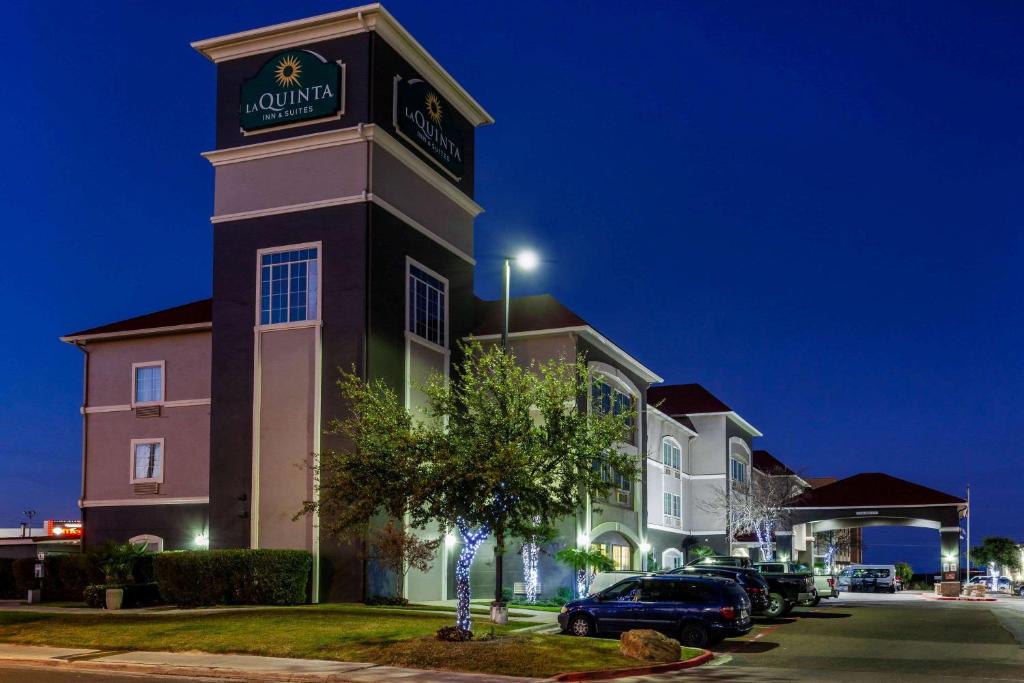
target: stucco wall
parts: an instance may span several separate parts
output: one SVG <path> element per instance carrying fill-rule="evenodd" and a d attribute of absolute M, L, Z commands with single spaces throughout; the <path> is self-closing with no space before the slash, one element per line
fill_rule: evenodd
<path fill-rule="evenodd" d="M 96 407 L 131 404 L 133 389 L 132 364 L 154 361 L 165 361 L 166 400 L 210 399 L 211 334 L 208 330 L 194 333 L 174 334 L 123 340 L 92 342 L 88 344 L 89 358 L 88 407 Z"/>

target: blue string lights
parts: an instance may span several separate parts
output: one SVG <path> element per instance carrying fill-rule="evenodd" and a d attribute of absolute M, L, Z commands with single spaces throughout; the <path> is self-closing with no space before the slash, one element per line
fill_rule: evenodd
<path fill-rule="evenodd" d="M 489 528 L 483 526 L 475 530 L 470 528 L 459 519 L 456 525 L 462 538 L 463 544 L 456 567 L 457 617 L 456 624 L 459 629 L 470 630 L 472 625 L 470 609 L 471 599 L 470 576 L 470 567 L 481 544 L 485 541 L 489 534 Z"/>
<path fill-rule="evenodd" d="M 535 604 L 536 602 L 539 590 L 539 548 L 535 537 L 531 537 L 523 546 L 524 578 L 525 578 L 526 600 L 528 604 Z M 532 521 L 535 526 L 539 525 L 541 521 L 541 517 L 534 517 Z"/>

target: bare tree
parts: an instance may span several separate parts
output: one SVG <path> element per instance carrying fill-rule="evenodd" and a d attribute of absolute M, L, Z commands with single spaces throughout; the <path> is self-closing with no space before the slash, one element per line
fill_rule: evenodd
<path fill-rule="evenodd" d="M 848 555 L 851 548 L 851 534 L 850 529 L 838 529 L 822 532 L 816 532 L 814 541 L 816 546 L 824 547 L 824 569 L 826 574 L 833 574 L 837 559 L 841 556 Z"/>
<path fill-rule="evenodd" d="M 706 511 L 727 516 L 731 534 L 750 533 L 754 535 L 764 560 L 771 561 L 775 559 L 774 539 L 776 531 L 783 529 L 789 521 L 789 506 L 792 500 L 804 490 L 796 475 L 781 470 L 765 472 L 753 469 L 750 483 L 731 482 L 731 491 L 716 487 L 711 498 L 698 502 L 698 506 Z"/>

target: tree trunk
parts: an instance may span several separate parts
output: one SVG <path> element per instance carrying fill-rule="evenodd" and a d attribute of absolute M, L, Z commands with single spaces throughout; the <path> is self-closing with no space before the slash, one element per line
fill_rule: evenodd
<path fill-rule="evenodd" d="M 539 553 L 539 549 L 535 539 L 531 538 L 523 547 L 523 553 L 525 573 L 526 593 L 526 600 L 528 604 L 535 604 L 538 596 L 539 572 L 538 573 Z"/>
<path fill-rule="evenodd" d="M 460 552 L 456 570 L 457 614 L 456 624 L 458 628 L 470 630 L 472 624 L 470 608 L 471 599 L 470 568 L 479 547 L 488 536 L 488 531 L 485 526 L 474 531 L 460 524 L 459 529 L 463 542 L 463 546 Z"/>

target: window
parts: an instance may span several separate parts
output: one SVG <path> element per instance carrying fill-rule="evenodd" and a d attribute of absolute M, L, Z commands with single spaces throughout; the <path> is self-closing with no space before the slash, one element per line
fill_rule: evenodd
<path fill-rule="evenodd" d="M 132 470 L 132 483 L 163 482 L 163 439 L 132 439 L 131 444 Z"/>
<path fill-rule="evenodd" d="M 260 254 L 260 325 L 270 325 L 318 319 L 317 303 L 318 293 L 318 249 L 313 247 Z"/>
<path fill-rule="evenodd" d="M 640 582 L 635 579 L 630 579 L 614 585 L 603 592 L 602 596 L 605 600 L 628 601 L 635 601 L 640 587 Z"/>
<path fill-rule="evenodd" d="M 662 555 L 662 566 L 665 570 L 679 568 L 682 566 L 682 555 L 678 550 L 670 548 L 664 551 Z"/>
<path fill-rule="evenodd" d="M 139 363 L 133 364 L 133 405 L 159 403 L 164 400 L 164 362 L 157 362 Z"/>
<path fill-rule="evenodd" d="M 602 468 L 602 476 L 603 480 L 610 483 L 611 487 L 608 497 L 609 502 L 613 502 L 620 505 L 627 506 L 631 504 L 631 480 L 610 466 L 604 465 Z"/>
<path fill-rule="evenodd" d="M 666 467 L 677 471 L 681 471 L 681 449 L 677 443 L 667 437 L 663 442 L 663 462 Z"/>
<path fill-rule="evenodd" d="M 615 387 L 603 378 L 595 376 L 592 382 L 591 406 L 594 411 L 604 414 L 610 414 L 618 415 L 630 412 L 634 406 L 634 399 L 632 395 Z M 629 417 L 628 424 L 632 431 L 626 439 L 627 443 L 635 443 L 636 433 L 635 427 L 636 415 Z"/>
<path fill-rule="evenodd" d="M 664 514 L 666 526 L 678 528 L 681 526 L 681 496 L 667 492 L 664 492 L 663 496 Z"/>
<path fill-rule="evenodd" d="M 129 542 L 133 544 L 143 544 L 149 552 L 162 552 L 163 550 L 164 541 L 161 537 L 149 534 L 143 534 L 129 539 Z"/>
<path fill-rule="evenodd" d="M 631 547 L 624 545 L 601 543 L 593 543 L 590 549 L 600 552 L 607 557 L 612 560 L 614 570 L 627 570 L 631 569 Z"/>
<path fill-rule="evenodd" d="M 408 273 L 408 331 L 432 343 L 442 347 L 446 346 L 446 282 L 410 262 Z"/>
<path fill-rule="evenodd" d="M 739 483 L 746 483 L 747 479 L 746 464 L 736 459 L 731 459 L 731 476 L 733 481 Z"/>

